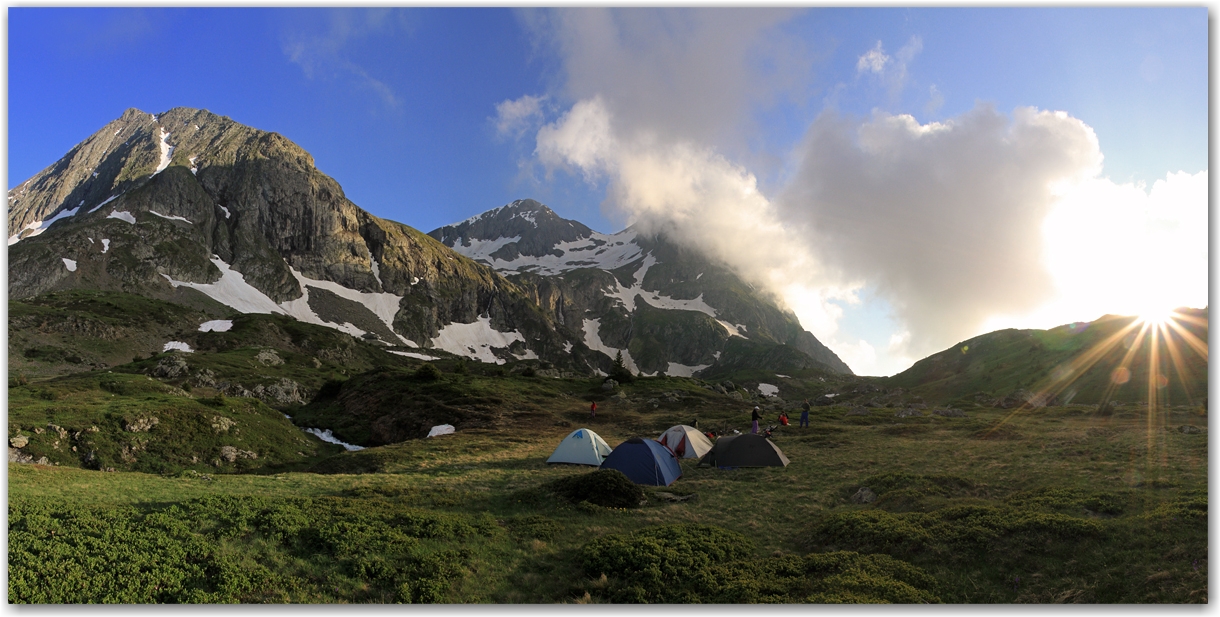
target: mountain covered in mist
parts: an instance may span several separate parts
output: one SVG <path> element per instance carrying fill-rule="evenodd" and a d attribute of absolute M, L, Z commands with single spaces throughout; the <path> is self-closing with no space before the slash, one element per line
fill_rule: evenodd
<path fill-rule="evenodd" d="M 738 368 L 814 368 L 843 374 L 851 370 L 786 313 L 727 269 L 658 236 L 644 237 L 631 230 L 602 235 L 531 200 L 519 201 L 428 234 L 366 212 L 347 199 L 338 183 L 315 168 L 312 156 L 285 137 L 245 126 L 204 110 L 177 108 L 158 115 L 131 109 L 73 148 L 63 158 L 9 192 L 9 298 L 30 299 L 55 291 L 76 289 L 124 292 L 218 313 L 271 313 L 337 329 L 390 350 L 423 358 L 451 354 L 494 363 L 534 360 L 578 373 L 606 372 L 619 350 L 633 371 L 682 375 Z"/>

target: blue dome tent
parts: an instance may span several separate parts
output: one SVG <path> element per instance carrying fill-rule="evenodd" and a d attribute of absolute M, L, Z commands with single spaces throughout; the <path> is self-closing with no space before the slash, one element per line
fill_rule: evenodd
<path fill-rule="evenodd" d="M 669 449 L 652 439 L 631 438 L 617 446 L 601 464 L 600 469 L 615 469 L 621 472 L 636 484 L 662 486 L 668 486 L 681 476 L 682 472 L 677 460 Z"/>

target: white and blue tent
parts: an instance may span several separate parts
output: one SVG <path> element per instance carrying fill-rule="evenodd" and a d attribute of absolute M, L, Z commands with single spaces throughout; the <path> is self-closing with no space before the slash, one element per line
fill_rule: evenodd
<path fill-rule="evenodd" d="M 596 433 L 586 428 L 581 428 L 574 431 L 564 438 L 547 461 L 547 463 L 564 463 L 600 466 L 612 450 L 605 440 Z"/>

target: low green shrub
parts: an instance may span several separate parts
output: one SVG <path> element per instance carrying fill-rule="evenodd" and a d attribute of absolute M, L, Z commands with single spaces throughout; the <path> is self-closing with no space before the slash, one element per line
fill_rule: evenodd
<path fill-rule="evenodd" d="M 613 469 L 600 469 L 591 473 L 557 479 L 542 486 L 572 503 L 588 502 L 602 507 L 621 508 L 637 508 L 645 497 L 643 489 L 634 483 L 621 472 Z"/>

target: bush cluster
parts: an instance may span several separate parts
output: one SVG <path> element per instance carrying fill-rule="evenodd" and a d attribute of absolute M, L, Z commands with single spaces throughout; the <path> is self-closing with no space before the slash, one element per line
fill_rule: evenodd
<path fill-rule="evenodd" d="M 548 490 L 573 503 L 588 502 L 602 507 L 621 508 L 637 508 L 645 497 L 643 489 L 634 483 L 621 472 L 613 469 L 600 469 L 591 473 L 557 479 L 544 485 L 544 489 Z"/>
<path fill-rule="evenodd" d="M 605 601 L 628 603 L 780 603 L 803 602 L 826 603 L 937 603 L 934 580 L 919 568 L 885 555 L 862 555 L 852 552 L 756 557 L 753 544 L 741 534 L 713 526 L 693 524 L 656 526 L 629 534 L 612 534 L 589 543 L 582 551 L 583 568 L 590 577 L 606 576 L 607 584 L 590 586 Z"/>
<path fill-rule="evenodd" d="M 307 602 L 442 602 L 452 582 L 463 576 L 471 554 L 464 548 L 447 548 L 445 544 L 496 533 L 498 527 L 490 515 L 471 516 L 418 510 L 384 499 L 319 498 L 271 499 L 226 496 L 207 497 L 144 511 L 131 507 L 78 508 L 41 502 L 18 502 L 10 505 L 9 600 L 16 603 L 206 603 L 284 601 Z"/>

